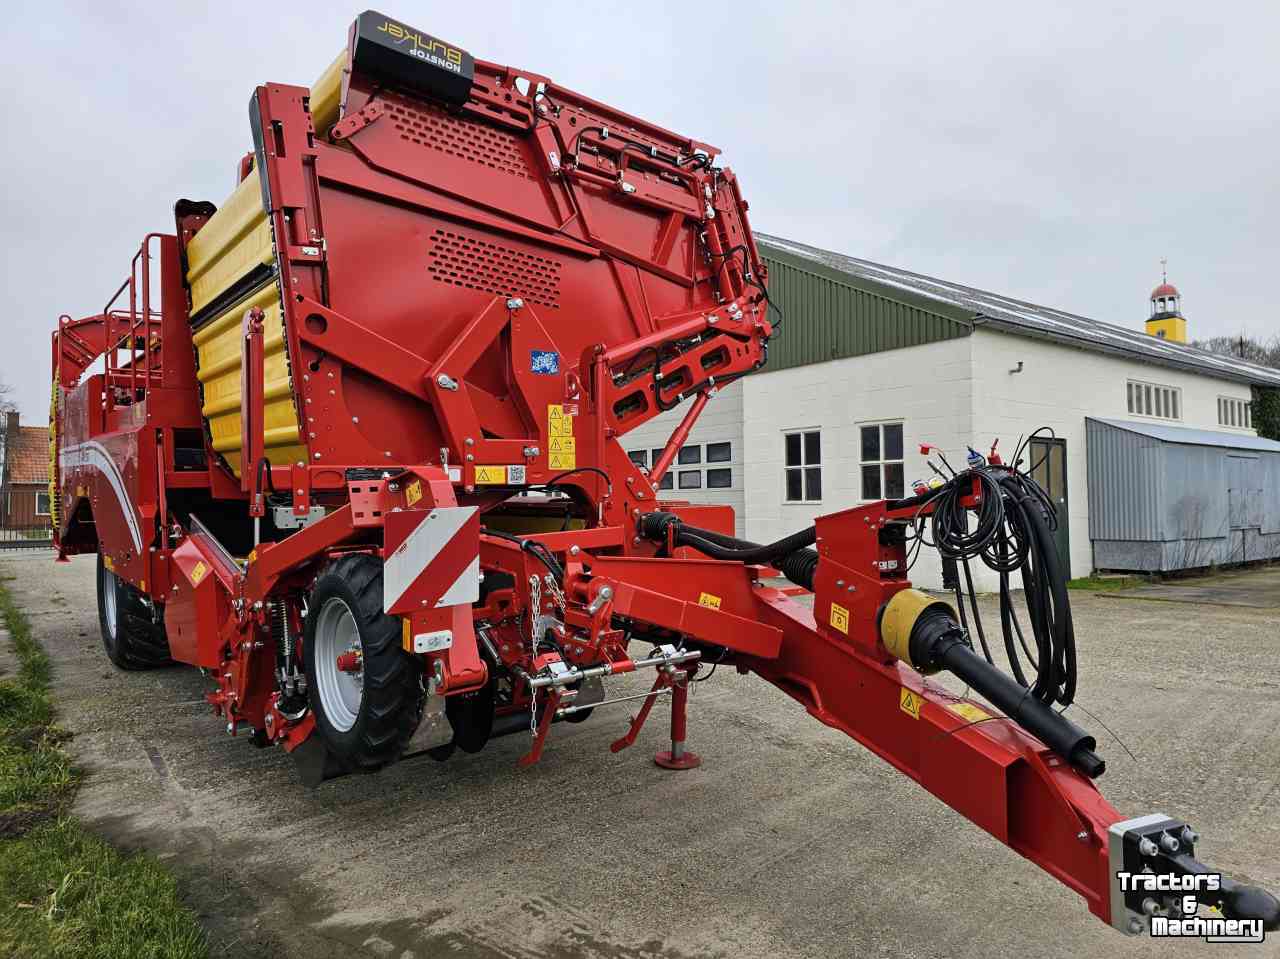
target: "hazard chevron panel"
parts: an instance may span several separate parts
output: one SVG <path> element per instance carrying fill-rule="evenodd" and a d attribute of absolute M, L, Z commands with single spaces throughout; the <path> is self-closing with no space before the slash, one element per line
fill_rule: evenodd
<path fill-rule="evenodd" d="M 384 610 L 389 614 L 404 615 L 420 610 L 475 603 L 479 597 L 479 513 L 476 507 L 440 507 L 430 510 L 398 511 L 385 514 Z"/>

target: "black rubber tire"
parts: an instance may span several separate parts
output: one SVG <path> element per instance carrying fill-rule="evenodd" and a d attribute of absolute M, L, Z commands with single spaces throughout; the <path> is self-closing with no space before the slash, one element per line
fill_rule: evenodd
<path fill-rule="evenodd" d="M 100 553 L 97 562 L 97 597 L 101 635 L 106 653 L 114 665 L 123 670 L 144 670 L 172 665 L 172 660 L 163 621 L 163 606 L 155 606 L 156 613 L 137 588 L 107 570 Z M 104 600 L 108 589 L 114 589 L 116 618 L 115 629 L 109 624 L 107 606 Z"/>
<path fill-rule="evenodd" d="M 401 619 L 384 613 L 382 562 L 369 554 L 352 554 L 333 561 L 318 577 L 308 598 L 303 659 L 309 698 L 318 730 L 332 755 L 350 772 L 373 772 L 399 759 L 421 720 L 424 704 L 420 661 L 403 650 Z M 336 728 L 325 714 L 316 677 L 314 634 L 319 615 L 327 599 L 340 597 L 351 611 L 360 637 L 363 659 L 363 694 L 354 724 L 347 731 Z"/>

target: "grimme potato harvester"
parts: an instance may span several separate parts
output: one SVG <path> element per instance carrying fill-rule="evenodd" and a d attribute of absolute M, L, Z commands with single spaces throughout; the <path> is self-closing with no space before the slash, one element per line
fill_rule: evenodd
<path fill-rule="evenodd" d="M 761 676 L 1082 896 L 1094 915 L 1129 933 L 1172 904 L 1120 889 L 1116 871 L 1199 872 L 1192 829 L 1166 816 L 1122 817 L 1094 786 L 1104 767 L 1093 739 L 1051 706 L 1070 703 L 1076 677 L 1070 613 L 1049 535 L 1054 509 L 1018 465 L 990 455 L 910 498 L 843 509 L 772 545 L 735 539 L 729 509 L 659 500 L 659 483 L 699 415 L 721 387 L 762 367 L 779 324 L 737 180 L 711 147 L 610 108 L 528 71 L 491 63 L 390 18 L 367 11 L 352 24 L 347 47 L 311 88 L 269 82 L 253 91 L 248 110 L 254 150 L 238 162 L 235 188 L 224 204 L 178 200 L 173 232 L 147 235 L 123 284 L 97 314 L 60 320 L 53 336 L 52 495 L 58 557 L 97 552 L 102 635 L 110 660 L 126 670 L 179 662 L 201 668 L 213 683 L 207 698 L 227 730 L 291 752 L 307 782 L 378 769 L 405 756 L 426 713 L 443 714 L 450 736 L 428 750 L 438 760 L 512 733 L 529 739 L 520 766 L 537 762 L 560 721 L 582 721 L 617 700 L 609 680 L 642 669 L 655 677 L 612 749 L 630 746 L 657 700 L 670 702 L 671 744 L 655 761 L 675 771 L 699 764 L 684 744 L 689 683 L 716 664 Z M 907 562 L 920 547 L 938 548 L 953 571 L 978 559 L 1023 579 L 1030 621 L 1002 617 L 1014 675 L 993 664 L 977 618 L 910 587 Z M 688 410 L 650 470 L 631 463 L 619 438 L 683 403 Z M 1260 889 L 1225 882 L 1219 903 L 1227 914 L 1280 920 L 1276 901 Z M 925 676 L 944 669 L 984 699 L 956 696 Z M 1009 619 L 1031 665 L 1014 658 Z"/>

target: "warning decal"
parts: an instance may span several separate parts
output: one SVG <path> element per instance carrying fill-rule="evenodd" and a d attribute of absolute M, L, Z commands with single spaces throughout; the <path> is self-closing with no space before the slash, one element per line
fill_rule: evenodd
<path fill-rule="evenodd" d="M 835 603 L 831 603 L 830 623 L 834 628 L 847 635 L 849 631 L 849 610 Z"/>
<path fill-rule="evenodd" d="M 993 718 L 990 714 L 977 706 L 967 702 L 947 703 L 947 708 L 970 722 L 978 722 Z"/>
<path fill-rule="evenodd" d="M 903 712 L 918 720 L 923 701 L 920 695 L 904 687 L 900 688 L 900 707 Z"/>
<path fill-rule="evenodd" d="M 573 434 L 573 417 L 561 404 L 548 404 L 548 465 L 551 470 L 576 470 L 576 441 Z"/>
<path fill-rule="evenodd" d="M 705 607 L 716 609 L 721 608 L 721 597 L 705 592 L 701 592 L 698 600 L 698 604 Z"/>
<path fill-rule="evenodd" d="M 494 465 L 475 466 L 475 484 L 480 485 L 501 485 L 507 483 L 507 467 Z"/>
<path fill-rule="evenodd" d="M 405 489 L 406 497 L 406 504 L 411 506 L 421 499 L 423 495 L 421 481 L 416 479 L 408 484 Z"/>
<path fill-rule="evenodd" d="M 198 561 L 192 568 L 188 577 L 193 586 L 197 586 L 203 579 L 208 571 L 207 565 L 202 561 Z"/>

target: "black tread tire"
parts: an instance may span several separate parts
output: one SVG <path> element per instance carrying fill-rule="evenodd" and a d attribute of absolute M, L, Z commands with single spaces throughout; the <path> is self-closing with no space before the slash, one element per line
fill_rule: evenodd
<path fill-rule="evenodd" d="M 155 615 L 139 590 L 131 584 L 113 574 L 109 576 L 100 553 L 97 560 L 97 595 L 100 629 L 104 647 L 110 661 L 118 668 L 132 671 L 150 669 L 173 665 L 163 621 L 163 606 L 157 606 Z M 104 600 L 105 590 L 115 588 L 117 624 L 113 634 L 108 622 Z"/>
<path fill-rule="evenodd" d="M 421 683 L 421 665 L 417 659 L 403 650 L 401 619 L 384 613 L 382 562 L 369 554 L 350 554 L 331 562 L 317 578 L 308 598 L 303 659 L 309 698 L 318 730 L 332 755 L 351 772 L 373 772 L 399 759 L 421 721 L 425 698 Z M 346 731 L 335 728 L 325 715 L 316 679 L 314 631 L 322 606 L 329 597 L 339 596 L 354 614 L 363 652 L 363 695 L 355 723 Z"/>

